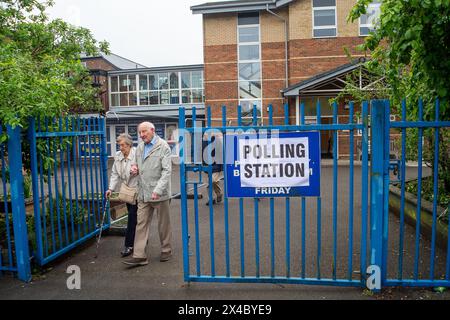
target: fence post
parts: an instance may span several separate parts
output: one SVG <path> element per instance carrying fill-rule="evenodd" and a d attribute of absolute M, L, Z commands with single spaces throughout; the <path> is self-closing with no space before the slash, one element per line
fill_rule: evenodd
<path fill-rule="evenodd" d="M 36 251 L 38 252 L 34 252 L 34 256 L 36 260 L 39 264 L 42 264 L 43 256 L 43 246 L 41 226 L 41 222 L 40 201 L 38 183 L 38 173 L 37 150 L 36 127 L 35 119 L 33 117 L 29 117 L 28 139 L 30 142 L 30 157 L 32 180 L 33 199 L 34 207 L 35 229 L 35 234 L 37 246 Z M 41 213 L 45 215 L 45 212 Z"/>
<path fill-rule="evenodd" d="M 8 140 L 8 156 L 10 172 L 11 199 L 12 207 L 13 224 L 16 256 L 18 274 L 18 278 L 23 281 L 29 282 L 31 278 L 30 256 L 29 251 L 27 226 L 26 221 L 26 216 L 24 196 L 22 165 L 21 134 L 21 127 L 17 126 L 13 129 L 11 126 L 7 126 Z"/>
<path fill-rule="evenodd" d="M 180 168 L 180 181 L 181 203 L 182 236 L 183 250 L 183 261 L 184 281 L 189 283 L 190 277 L 189 259 L 188 250 L 189 250 L 188 246 L 189 230 L 188 232 L 187 208 L 186 173 L 185 163 L 186 149 L 186 137 L 190 135 L 186 132 L 185 122 L 186 116 L 184 107 L 179 108 L 179 135 L 178 140 L 179 146 Z"/>
<path fill-rule="evenodd" d="M 100 159 L 101 163 L 100 167 L 102 167 L 102 179 L 103 183 L 102 188 L 102 199 L 105 199 L 104 206 L 107 206 L 106 211 L 107 209 L 108 217 L 107 215 L 108 227 L 111 223 L 110 208 L 110 203 L 104 198 L 105 193 L 108 189 L 108 156 L 107 149 L 106 117 L 99 118 L 99 124 L 100 124 L 98 129 L 104 133 L 101 136 L 101 150 Z M 103 219 L 102 217 L 99 218 Z M 105 210 L 105 208 L 102 209 Z"/>
<path fill-rule="evenodd" d="M 385 280 L 385 269 L 383 253 L 384 237 L 385 236 L 383 231 L 385 212 L 386 207 L 384 203 L 385 199 L 385 163 L 386 121 L 386 109 L 384 100 L 372 100 L 371 111 L 371 172 L 370 176 L 371 180 L 371 196 L 370 219 L 370 249 L 371 247 L 370 259 L 371 271 L 375 266 L 378 271 L 377 277 L 380 287 L 370 288 L 375 292 L 379 291 Z"/>

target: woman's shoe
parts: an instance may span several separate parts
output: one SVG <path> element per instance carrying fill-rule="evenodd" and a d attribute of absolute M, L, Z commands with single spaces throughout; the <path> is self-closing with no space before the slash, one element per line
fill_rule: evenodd
<path fill-rule="evenodd" d="M 124 257 L 126 257 L 132 254 L 133 252 L 133 247 L 125 247 L 123 251 L 121 252 L 121 256 Z"/>

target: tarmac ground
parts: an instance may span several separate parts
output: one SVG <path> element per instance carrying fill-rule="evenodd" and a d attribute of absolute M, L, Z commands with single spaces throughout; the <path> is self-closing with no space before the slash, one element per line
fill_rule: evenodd
<path fill-rule="evenodd" d="M 123 264 L 120 255 L 124 240 L 120 233 L 111 231 L 102 236 L 98 257 L 94 258 L 96 251 L 96 239 L 92 239 L 41 269 L 34 272 L 31 283 L 24 283 L 4 272 L 0 279 L 0 299 L 25 300 L 95 300 L 99 299 L 130 300 L 357 300 L 450 300 L 450 289 L 440 293 L 431 288 L 386 287 L 379 293 L 375 294 L 364 288 L 301 284 L 241 283 L 186 283 L 183 278 L 183 259 L 181 231 L 180 199 L 173 199 L 171 203 L 171 218 L 173 233 L 173 258 L 167 262 L 159 262 L 159 243 L 156 218 L 152 221 L 148 250 L 150 264 L 146 266 L 130 268 Z M 302 260 L 304 256 L 307 277 L 314 277 L 317 272 L 317 247 L 318 231 L 321 235 L 321 272 L 323 278 L 331 277 L 333 270 L 333 243 L 337 244 L 336 270 L 338 279 L 358 278 L 361 241 L 361 171 L 355 167 L 354 218 L 349 217 L 349 195 L 348 166 L 340 166 L 336 234 L 333 230 L 332 201 L 332 169 L 324 167 L 322 173 L 322 191 L 321 230 L 318 229 L 317 202 L 307 198 L 305 210 L 305 221 L 301 217 L 301 199 L 290 199 L 290 216 L 286 216 L 286 200 L 280 199 L 274 201 L 274 245 L 276 249 L 274 253 L 275 274 L 284 277 L 288 271 L 292 277 L 298 277 L 302 271 Z M 244 233 L 241 238 L 239 202 L 230 199 L 228 213 L 230 273 L 234 276 L 240 275 L 243 256 L 246 275 L 255 275 L 256 270 L 255 227 L 259 227 L 259 271 L 262 276 L 271 274 L 270 214 L 268 198 L 258 201 L 259 217 L 256 223 L 254 212 L 255 200 L 245 200 L 243 218 L 245 222 Z M 189 250 L 191 275 L 199 271 L 205 275 L 211 275 L 211 215 L 215 230 L 213 251 L 216 275 L 221 276 L 226 274 L 226 259 L 225 230 L 227 222 L 224 215 L 224 204 L 215 204 L 213 214 L 205 203 L 208 198 L 206 188 L 198 188 L 204 197 L 198 201 L 199 241 L 197 248 L 194 209 L 194 200 L 188 202 L 190 245 Z M 398 218 L 392 215 L 389 219 L 388 278 L 395 278 L 398 274 Z M 414 258 L 415 228 L 405 225 L 404 269 L 403 276 L 407 278 L 412 276 Z M 420 276 L 426 278 L 429 272 L 430 244 L 425 238 L 420 241 Z M 81 270 L 81 289 L 69 290 L 67 284 L 70 274 L 68 268 L 75 265 Z M 445 272 L 446 251 L 436 248 L 435 275 L 440 278 Z M 178 192 L 180 187 L 178 171 L 172 177 L 173 193 Z M 305 229 L 305 253 L 302 255 L 302 227 L 304 223 Z M 351 242 L 349 223 L 351 219 L 353 223 Z M 198 266 L 196 256 L 198 248 L 201 258 Z M 352 260 L 348 255 L 350 243 L 352 247 Z M 286 225 L 290 226 L 290 235 L 286 236 Z M 243 238 L 245 254 L 241 255 Z M 287 258 L 287 242 L 291 253 Z"/>

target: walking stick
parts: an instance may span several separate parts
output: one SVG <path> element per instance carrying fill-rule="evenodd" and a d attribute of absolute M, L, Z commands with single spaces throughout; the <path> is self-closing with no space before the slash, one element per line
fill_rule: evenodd
<path fill-rule="evenodd" d="M 102 220 L 100 228 L 99 236 L 97 241 L 96 250 L 94 258 L 96 259 L 98 257 L 98 253 L 99 245 L 102 233 L 104 221 L 106 214 L 106 213 L 108 206 L 109 200 L 110 202 L 109 197 L 107 197 L 104 208 L 103 213 Z"/>

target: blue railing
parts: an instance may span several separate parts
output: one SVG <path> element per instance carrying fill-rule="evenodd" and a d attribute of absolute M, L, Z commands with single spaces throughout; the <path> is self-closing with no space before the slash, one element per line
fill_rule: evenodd
<path fill-rule="evenodd" d="M 424 120 L 424 102 L 420 99 L 416 106 L 418 111 L 417 118 L 413 120 L 411 113 L 406 110 L 416 109 L 404 100 L 401 105 L 401 121 L 386 122 L 387 133 L 391 129 L 401 131 L 401 138 L 400 175 L 399 187 L 401 191 L 399 225 L 399 231 L 398 235 L 387 232 L 393 228 L 386 223 L 384 243 L 387 246 L 397 240 L 399 244 L 394 247 L 398 253 L 394 260 L 388 259 L 385 269 L 397 265 L 396 274 L 391 274 L 386 278 L 385 285 L 390 286 L 450 286 L 450 228 L 448 222 L 438 221 L 438 202 L 439 191 L 438 187 L 439 179 L 439 160 L 440 138 L 444 130 L 450 130 L 450 121 L 441 121 L 440 116 L 440 103 L 438 99 L 434 104 L 434 110 L 429 120 Z M 408 245 L 406 234 L 406 193 L 407 171 L 412 172 L 417 176 L 417 202 L 415 218 L 414 243 Z M 422 222 L 429 218 L 422 216 L 421 208 L 423 201 L 422 193 L 423 187 L 422 179 L 428 175 L 432 180 L 433 188 L 431 226 L 431 234 L 425 239 Z M 417 131 L 417 165 L 413 167 L 409 165 L 407 157 L 407 150 L 408 130 Z M 447 243 L 437 247 L 437 228 L 438 222 L 447 229 Z M 431 151 L 425 160 L 424 144 L 423 139 L 426 133 L 433 139 L 427 149 Z M 432 164 L 429 175 L 425 173 L 425 162 Z M 384 100 L 382 106 L 389 115 L 389 104 Z M 412 262 L 409 257 L 413 257 Z"/>
<path fill-rule="evenodd" d="M 31 257 L 40 265 L 48 263 L 99 233 L 100 229 L 102 213 L 109 209 L 103 196 L 107 187 L 107 162 L 105 128 L 105 118 L 93 118 L 85 119 L 69 117 L 57 119 L 53 118 L 29 119 L 27 138 L 22 135 L 22 128 L 0 127 L 0 134 L 7 133 L 7 143 L 0 144 L 2 191 L 0 205 L 4 212 L 0 214 L 0 271 L 17 272 L 18 278 L 28 282 L 31 278 Z M 29 143 L 30 167 L 33 202 L 33 210 L 26 210 L 24 188 L 24 166 L 22 160 L 22 144 L 26 139 Z M 108 216 L 103 228 L 109 228 L 109 210 Z"/>
<path fill-rule="evenodd" d="M 42 120 L 30 120 L 29 138 L 31 142 L 31 163 L 33 187 L 33 195 L 35 204 L 34 209 L 36 239 L 35 258 L 40 265 L 44 265 L 99 233 L 102 214 L 106 204 L 104 193 L 107 188 L 107 164 L 105 130 L 105 118 L 68 118 L 52 119 L 46 118 Z M 109 216 L 103 228 L 109 228 Z M 47 151 L 48 155 L 41 151 Z M 48 156 L 53 159 L 50 162 Z"/>
<path fill-rule="evenodd" d="M 450 286 L 450 246 L 438 249 L 436 240 L 438 180 L 439 130 L 448 130 L 450 122 L 439 120 L 439 102 L 436 102 L 435 120 L 423 122 L 423 103 L 418 102 L 419 119 L 406 121 L 406 102 L 401 107 L 402 121 L 390 122 L 390 102 L 385 100 L 373 100 L 355 108 L 354 103 L 349 103 L 348 122 L 338 116 L 338 104 L 332 104 L 331 123 L 321 123 L 323 106 L 317 102 L 315 123 L 305 124 L 305 105 L 300 105 L 299 125 L 290 125 L 288 105 L 278 110 L 268 106 L 268 124 L 258 125 L 256 107 L 254 107 L 249 127 L 243 125 L 242 108 L 238 106 L 236 112 L 237 118 L 232 118 L 238 125 L 230 125 L 226 106 L 214 111 L 214 119 L 210 106 L 206 110 L 206 127 L 196 127 L 197 113 L 193 108 L 193 127 L 185 127 L 185 110 L 180 108 L 180 171 L 184 280 L 190 282 L 297 283 L 365 287 L 373 276 L 377 276 L 382 286 L 400 285 L 407 286 Z M 225 135 L 249 129 L 284 132 L 289 131 L 316 131 L 332 137 L 332 160 L 328 162 L 327 174 L 321 178 L 321 196 L 314 198 L 259 199 L 225 198 L 223 206 L 209 206 L 206 216 L 199 211 L 202 174 L 206 175 L 206 181 L 211 185 L 212 168 L 190 159 L 184 149 L 190 139 L 194 149 L 202 147 L 191 137 L 208 134 L 208 144 L 212 141 L 209 133 L 212 129 Z M 431 237 L 428 264 L 424 262 L 422 231 L 419 222 L 413 232 L 408 231 L 405 222 L 405 188 L 407 174 L 406 147 L 406 131 L 411 128 L 418 131 L 418 142 L 422 140 L 425 130 L 434 130 L 433 182 L 434 193 Z M 398 225 L 389 214 L 389 184 L 397 181 L 401 186 L 401 211 Z M 391 149 L 396 131 L 401 131 L 401 151 L 395 160 L 398 172 L 392 180 L 389 173 L 392 168 Z M 421 142 L 417 146 L 418 205 L 420 206 L 423 171 L 423 147 Z M 348 165 L 343 166 L 338 160 L 339 140 L 348 139 Z M 187 190 L 192 185 L 194 192 L 193 205 L 187 202 Z M 355 145 L 360 145 L 360 161 L 355 163 Z M 195 242 L 191 251 L 189 239 L 191 230 L 195 232 Z M 278 119 L 283 119 L 284 125 L 274 125 L 275 111 Z M 363 121 L 355 124 L 354 117 L 358 113 Z M 192 180 L 192 173 L 201 175 L 199 181 Z M 404 254 L 413 247 L 412 259 Z M 209 200 L 213 198 L 212 188 L 207 191 Z M 225 171 L 223 187 L 227 188 L 227 175 Z M 390 277 L 393 269 L 397 269 L 397 277 Z M 421 220 L 420 212 L 417 208 L 417 220 Z M 382 274 L 371 273 L 378 268 Z M 369 122 L 372 135 L 369 142 Z M 224 145 L 224 160 L 227 151 Z M 397 260 L 397 268 L 392 267 Z"/>
<path fill-rule="evenodd" d="M 31 277 L 30 259 L 28 241 L 28 235 L 24 196 L 24 179 L 22 173 L 22 157 L 21 134 L 21 128 L 8 126 L 5 129 L 0 123 L 0 134 L 6 134 L 8 138 L 6 143 L 0 143 L 1 167 L 2 193 L 3 198 L 0 202 L 4 212 L 0 214 L 0 272 L 4 271 L 17 272 L 18 278 L 24 281 L 29 281 Z"/>
<path fill-rule="evenodd" d="M 1 172 L 2 190 L 1 194 L 0 209 L 0 271 L 17 271 L 17 266 L 15 260 L 15 254 L 13 248 L 13 225 L 12 208 L 10 198 L 9 170 L 7 166 L 7 143 L 0 143 Z M 3 127 L 0 125 L 0 135 L 2 135 L 4 131 Z"/>
<path fill-rule="evenodd" d="M 227 108 L 223 106 L 221 116 L 215 112 L 214 120 L 222 125 L 212 126 L 212 112 L 210 106 L 206 110 L 206 127 L 196 127 L 196 120 L 190 128 L 185 127 L 185 109 L 180 109 L 179 127 L 183 131 L 179 138 L 180 146 L 180 172 L 184 279 L 189 282 L 261 282 L 284 283 L 329 284 L 344 286 L 365 286 L 366 272 L 360 272 L 354 267 L 355 259 L 359 264 L 359 270 L 366 270 L 367 249 L 368 179 L 368 106 L 366 102 L 360 111 L 364 120 L 362 123 L 354 123 L 353 118 L 344 124 L 338 123 L 337 104 L 333 105 L 333 118 L 331 124 L 321 124 L 321 106 L 318 102 L 316 124 L 305 124 L 305 105 L 300 106 L 300 125 L 289 125 L 289 109 L 286 104 L 282 110 L 276 110 L 278 116 L 283 119 L 284 125 L 273 125 L 274 107 L 268 106 L 268 125 L 258 125 L 256 106 L 253 110 L 250 126 L 243 126 L 242 108 L 237 106 L 237 126 L 228 126 Z M 252 129 L 256 130 L 301 131 L 318 130 L 322 132 L 330 131 L 336 142 L 338 131 L 348 130 L 352 141 L 357 130 L 362 132 L 363 161 L 359 171 L 361 179 L 360 200 L 361 210 L 358 214 L 361 228 L 355 228 L 353 184 L 354 180 L 354 157 L 350 157 L 351 171 L 349 175 L 351 192 L 347 199 L 349 212 L 347 220 L 352 229 L 348 235 L 338 234 L 338 226 L 342 221 L 343 208 L 340 202 L 343 198 L 338 189 L 338 180 L 337 143 L 333 143 L 333 159 L 331 176 L 332 192 L 316 198 L 285 198 L 282 202 L 273 198 L 263 199 L 224 199 L 223 208 L 210 205 L 207 216 L 200 216 L 199 207 L 199 181 L 192 181 L 191 174 L 201 172 L 207 175 L 208 185 L 212 184 L 212 170 L 210 166 L 203 165 L 196 161 L 190 161 L 184 147 L 190 139 L 194 149 L 199 147 L 193 136 L 207 133 L 212 129 L 225 134 L 233 131 Z M 344 238 L 347 243 L 347 269 L 344 273 L 338 249 Z M 193 256 L 189 255 L 189 240 L 192 229 L 195 234 Z M 187 191 L 193 184 L 194 196 L 192 206 L 187 200 Z M 355 246 L 354 229 L 359 229 L 359 246 Z M 213 199 L 212 188 L 207 191 L 208 199 Z M 226 171 L 224 177 L 224 187 L 228 186 Z M 322 181 L 322 188 L 329 185 L 329 181 Z M 350 114 L 354 114 L 354 105 L 350 104 Z M 284 209 L 284 218 L 276 210 Z M 197 117 L 195 108 L 193 108 L 193 119 Z M 323 205 L 324 197 L 327 202 L 327 209 Z M 211 141 L 211 135 L 208 135 L 208 145 Z M 195 272 L 191 274 L 191 264 L 194 268 Z M 280 269 L 280 260 L 284 266 Z M 226 150 L 224 145 L 224 160 Z"/>

